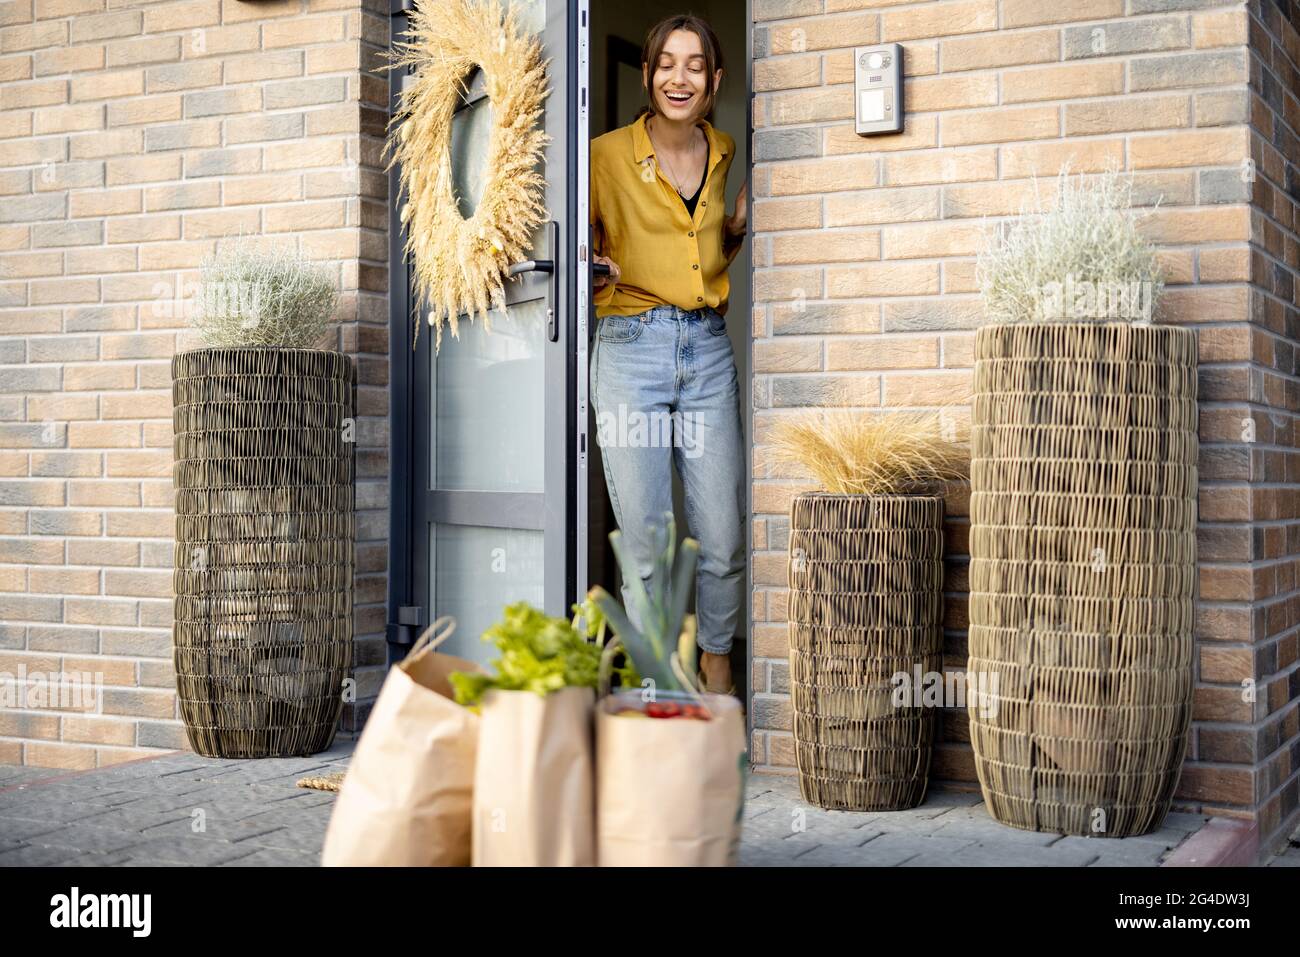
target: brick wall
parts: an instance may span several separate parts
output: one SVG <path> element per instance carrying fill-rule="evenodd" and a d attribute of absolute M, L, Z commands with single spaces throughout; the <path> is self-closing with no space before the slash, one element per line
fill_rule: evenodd
<path fill-rule="evenodd" d="M 786 511 L 792 494 L 810 487 L 798 474 L 783 474 L 765 462 L 764 436 L 781 416 L 799 408 L 838 405 L 875 409 L 929 407 L 969 397 L 973 332 L 982 321 L 973 268 L 989 222 L 1018 213 L 1068 160 L 1076 172 L 1097 172 L 1111 163 L 1133 171 L 1138 203 L 1153 207 L 1145 229 L 1159 245 L 1168 283 L 1163 318 L 1199 329 L 1202 368 L 1201 559 L 1195 728 L 1178 800 L 1218 814 L 1260 815 L 1268 834 L 1295 808 L 1297 751 L 1296 590 L 1296 458 L 1282 453 L 1295 445 L 1294 189 L 1296 137 L 1283 125 L 1296 117 L 1297 36 L 1273 5 L 1215 0 L 1013 0 L 755 0 L 754 406 L 755 759 L 772 770 L 792 766 L 785 618 Z M 884 41 L 905 46 L 907 127 L 900 135 L 859 138 L 852 127 L 852 46 Z M 945 626 L 947 666 L 965 667 L 967 495 L 950 495 Z M 935 761 L 937 778 L 975 781 L 964 712 L 947 712 Z M 1240 437 L 1243 417 L 1255 417 L 1259 441 L 1248 450 Z M 1259 701 L 1243 701 L 1241 680 L 1259 679 Z M 1263 173 L 1252 185 L 1251 155 Z"/>
<path fill-rule="evenodd" d="M 0 762 L 84 768 L 140 756 L 149 749 L 184 747 L 171 666 L 172 442 L 169 356 L 195 344 L 175 300 L 177 284 L 192 282 L 201 259 L 233 234 L 261 235 L 333 265 L 342 288 L 337 347 L 355 355 L 359 368 L 356 625 L 360 698 L 373 694 L 382 675 L 387 523 L 387 202 L 380 157 L 387 102 L 387 79 L 367 71 L 388 43 L 388 0 L 8 0 L 0 12 L 0 673 L 86 671 L 104 675 L 103 713 L 0 709 Z"/>
<path fill-rule="evenodd" d="M 1249 405 L 1241 413 L 1249 419 L 1251 444 L 1237 447 L 1240 469 L 1249 476 L 1249 499 L 1233 557 L 1250 560 L 1250 575 L 1235 580 L 1236 598 L 1252 602 L 1250 620 L 1242 624 L 1238 643 L 1202 660 L 1202 679 L 1256 682 L 1254 709 L 1228 728 L 1201 731 L 1201 757 L 1250 769 L 1262 835 L 1273 835 L 1293 820 L 1300 802 L 1300 500 L 1300 415 L 1300 328 L 1296 276 L 1300 266 L 1300 72 L 1300 4 L 1267 0 L 1250 4 L 1251 157 L 1254 164 L 1251 276 L 1253 280 L 1248 380 L 1240 384 Z"/>

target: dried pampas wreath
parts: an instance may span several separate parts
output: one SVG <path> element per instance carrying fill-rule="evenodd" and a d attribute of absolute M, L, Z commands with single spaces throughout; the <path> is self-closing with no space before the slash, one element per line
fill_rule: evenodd
<path fill-rule="evenodd" d="M 541 161 L 548 138 L 542 130 L 543 103 L 547 95 L 546 66 L 538 38 L 522 29 L 516 6 L 495 0 L 422 0 L 411 14 L 405 41 L 396 43 L 390 69 L 409 70 L 414 78 L 400 94 L 398 111 L 391 122 L 388 146 L 390 165 L 398 163 L 405 202 L 399 215 L 407 228 L 406 250 L 414 269 L 415 296 L 426 306 L 440 346 L 444 321 L 456 337 L 459 316 L 481 317 L 486 326 L 490 309 L 504 309 L 504 280 L 509 264 L 528 258 L 533 233 L 547 217 Z M 465 95 L 466 80 L 481 68 L 492 111 L 483 194 L 472 216 L 467 219 L 460 214 L 454 189 L 450 149 L 453 114 Z"/>

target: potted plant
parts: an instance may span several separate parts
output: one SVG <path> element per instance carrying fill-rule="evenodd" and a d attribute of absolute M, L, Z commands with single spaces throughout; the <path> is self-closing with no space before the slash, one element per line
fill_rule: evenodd
<path fill-rule="evenodd" d="M 592 715 L 601 651 L 575 619 L 552 618 L 522 601 L 506 608 L 502 621 L 486 631 L 482 638 L 493 643 L 500 653 L 489 672 L 461 672 L 450 675 L 456 701 L 481 712 L 473 797 L 472 858 L 474 866 L 590 866 L 595 862 L 592 736 Z"/>
<path fill-rule="evenodd" d="M 193 321 L 207 344 L 173 358 L 175 514 L 174 659 L 180 708 L 191 747 L 202 755 L 233 758 L 306 755 L 329 747 L 343 703 L 343 683 L 352 662 L 354 369 L 347 355 L 318 347 L 329 329 L 338 295 L 331 273 L 286 251 L 261 251 L 240 240 L 205 261 Z"/>
<path fill-rule="evenodd" d="M 985 305 L 992 322 L 977 332 L 972 409 L 969 668 L 998 677 L 995 702 L 970 702 L 970 736 L 989 813 L 1009 826 L 1082 835 L 1117 836 L 1142 833 L 1158 825 L 1169 808 L 1185 754 L 1191 711 L 1197 469 L 1197 348 L 1191 330 L 1155 323 L 1162 282 L 1155 250 L 1141 234 L 1128 179 L 1114 172 L 1090 179 L 1063 173 L 1044 215 L 1024 215 L 997 233 L 977 266 Z"/>
<path fill-rule="evenodd" d="M 943 498 L 937 493 L 941 483 L 964 476 L 964 455 L 940 413 L 877 414 L 843 411 L 804 414 L 780 421 L 773 432 L 773 461 L 792 466 L 816 478 L 822 490 L 795 496 L 790 508 L 788 609 L 794 738 L 803 799 L 829 809 L 894 810 L 917 806 L 925 794 L 937 715 L 901 686 L 942 671 Z"/>
<path fill-rule="evenodd" d="M 592 589 L 587 604 L 588 626 L 602 642 L 607 624 L 618 637 L 606 644 L 602 659 L 602 695 L 596 710 L 597 764 L 597 856 L 600 866 L 722 866 L 736 862 L 748 758 L 742 709 L 735 697 L 700 692 L 695 683 L 695 622 L 686 611 L 694 583 L 699 544 L 689 537 L 678 544 L 673 516 L 667 513 L 664 524 L 655 529 L 658 558 L 649 579 L 643 582 L 617 531 L 609 536 L 629 591 L 630 609 L 626 609 L 601 587 Z M 615 656 L 620 650 L 630 659 L 620 674 L 621 689 L 608 694 Z"/>

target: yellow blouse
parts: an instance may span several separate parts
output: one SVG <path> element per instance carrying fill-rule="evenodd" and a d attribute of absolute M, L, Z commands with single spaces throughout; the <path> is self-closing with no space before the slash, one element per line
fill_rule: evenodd
<path fill-rule="evenodd" d="M 701 120 L 709 145 L 709 156 L 702 190 L 693 217 L 659 165 L 642 116 L 633 123 L 598 137 L 591 145 L 591 218 L 596 252 L 613 260 L 621 270 L 620 278 L 594 294 L 598 317 L 635 315 L 662 304 L 690 310 L 711 307 L 725 314 L 729 290 L 727 268 L 742 246 L 740 238 L 724 245 L 725 183 L 735 153 L 734 139 Z"/>

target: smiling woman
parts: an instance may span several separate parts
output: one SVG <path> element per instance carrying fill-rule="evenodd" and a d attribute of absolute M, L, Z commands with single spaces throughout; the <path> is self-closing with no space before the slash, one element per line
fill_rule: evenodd
<path fill-rule="evenodd" d="M 593 405 L 599 420 L 669 414 L 678 424 L 668 442 L 641 435 L 599 434 L 604 469 L 616 520 L 642 578 L 649 576 L 653 561 L 652 528 L 671 507 L 674 462 L 684 490 L 687 524 L 702 548 L 697 578 L 697 612 L 702 684 L 710 691 L 734 693 L 728 657 L 741 613 L 745 582 L 744 459 L 737 370 L 725 319 L 730 289 L 727 272 L 744 239 L 747 215 L 746 189 L 740 189 L 733 216 L 726 215 L 726 178 L 736 154 L 735 140 L 708 121 L 723 75 L 721 47 L 711 26 L 699 17 L 678 14 L 651 27 L 642 50 L 641 77 L 648 104 L 634 122 L 593 141 L 591 215 L 598 261 L 609 265 L 609 277 L 598 277 L 595 301 L 600 317 L 591 368 Z"/>

